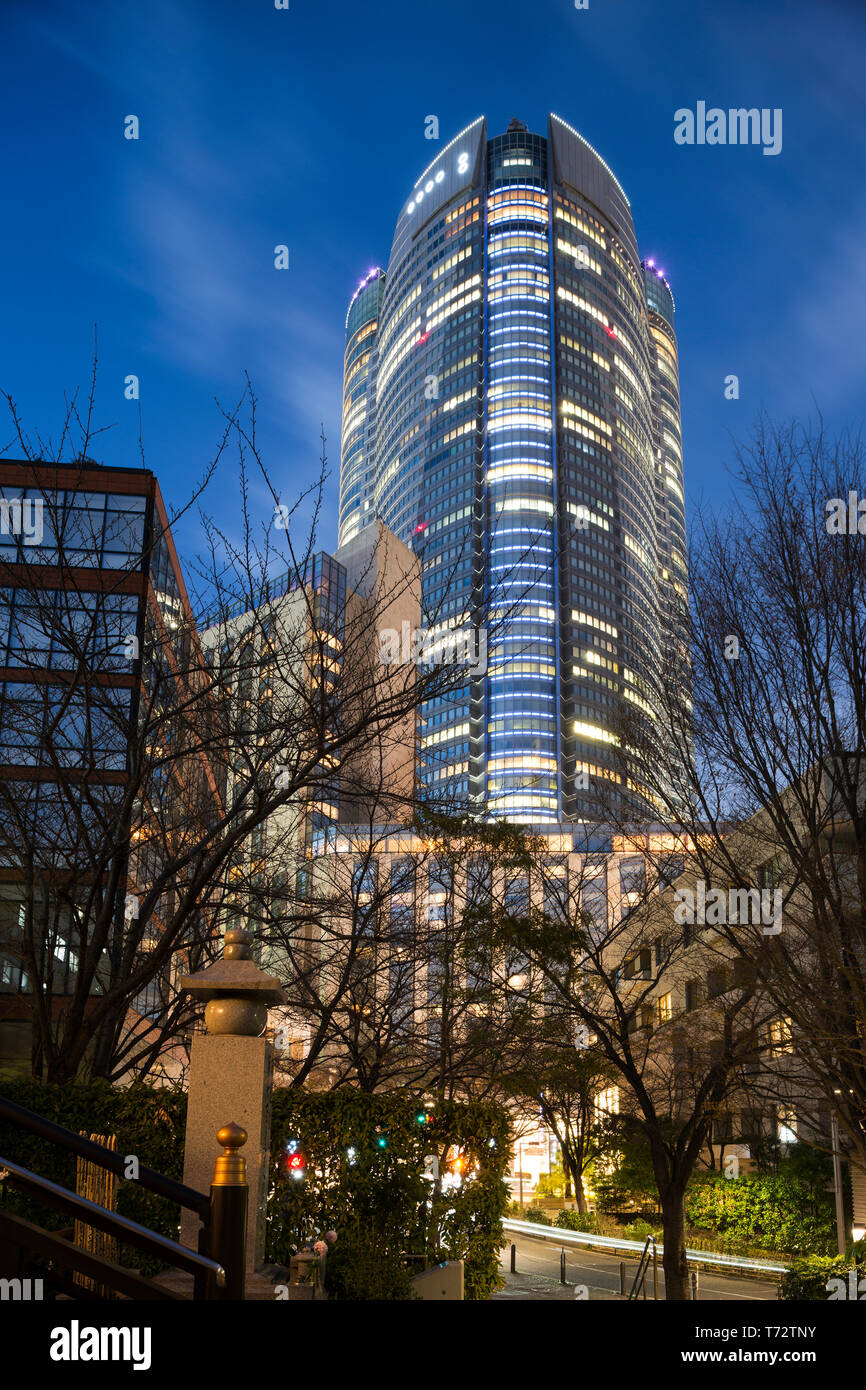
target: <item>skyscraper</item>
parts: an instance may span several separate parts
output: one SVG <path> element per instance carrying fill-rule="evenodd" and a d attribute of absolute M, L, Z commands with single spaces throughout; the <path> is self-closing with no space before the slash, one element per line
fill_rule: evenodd
<path fill-rule="evenodd" d="M 639 255 L 628 198 L 611 170 L 576 130 L 551 114 L 546 139 L 513 120 L 505 134 L 488 139 L 485 118 L 477 119 L 439 152 L 408 193 L 399 214 L 387 270 L 371 271 L 356 292 L 347 319 L 340 527 L 343 542 L 379 517 L 415 551 L 421 561 L 425 620 L 432 627 L 491 625 L 487 669 L 469 672 L 462 691 L 422 711 L 423 776 L 431 793 L 444 787 L 490 814 L 537 823 L 598 818 L 613 799 L 628 802 L 636 791 L 616 749 L 615 714 L 624 701 L 651 720 L 653 679 L 681 644 L 687 585 L 677 355 L 672 294 L 662 273 Z"/>

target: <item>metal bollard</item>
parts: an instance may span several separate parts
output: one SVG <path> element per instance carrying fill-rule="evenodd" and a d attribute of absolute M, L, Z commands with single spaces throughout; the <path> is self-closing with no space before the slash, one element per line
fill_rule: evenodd
<path fill-rule="evenodd" d="M 516 1273 L 516 1244 L 512 1242 L 510 1249 L 510 1271 L 512 1274 Z"/>
<path fill-rule="evenodd" d="M 699 1301 L 699 1274 L 698 1270 L 691 1271 L 691 1296 L 693 1301 Z"/>
<path fill-rule="evenodd" d="M 247 1141 L 247 1132 L 239 1125 L 231 1123 L 218 1130 L 217 1139 L 225 1151 L 217 1157 L 213 1182 L 210 1189 L 210 1209 L 208 1254 L 225 1268 L 226 1277 L 225 1288 L 217 1289 L 215 1281 L 211 1281 L 210 1298 L 243 1300 L 245 1295 L 245 1252 L 248 1194 L 244 1156 L 237 1152 Z"/>
<path fill-rule="evenodd" d="M 560 1254 L 560 1282 L 563 1286 L 567 1284 L 566 1271 L 566 1251 L 563 1249 Z"/>
<path fill-rule="evenodd" d="M 626 1296 L 627 1291 L 626 1284 L 626 1264 L 624 1260 L 621 1260 L 619 1265 L 620 1277 L 620 1292 L 621 1296 Z"/>

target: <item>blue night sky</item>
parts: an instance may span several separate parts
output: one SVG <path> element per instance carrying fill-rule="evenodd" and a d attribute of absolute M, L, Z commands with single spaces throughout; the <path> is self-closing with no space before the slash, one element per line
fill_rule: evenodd
<path fill-rule="evenodd" d="M 543 134 L 550 109 L 579 129 L 613 169 L 629 194 L 641 250 L 664 267 L 676 295 L 688 498 L 724 502 L 734 439 L 745 439 L 761 406 L 777 417 L 823 414 L 830 424 L 861 427 L 864 413 L 863 319 L 866 306 L 866 2 L 597 0 L 578 12 L 571 0 L 350 3 L 295 0 L 282 12 L 269 0 L 60 1 L 4 3 L 0 23 L 5 142 L 0 387 L 14 395 L 29 426 L 50 434 L 62 418 L 64 392 L 88 381 L 94 321 L 99 330 L 99 421 L 116 425 L 91 452 L 108 464 L 137 464 L 138 408 L 123 398 L 124 376 L 140 376 L 145 454 L 170 504 L 181 505 L 222 434 L 215 400 L 234 402 L 248 370 L 260 399 L 260 443 L 283 500 L 290 502 L 316 471 L 320 422 L 328 435 L 332 473 L 321 544 L 335 545 L 343 330 L 348 298 L 369 266 L 386 263 L 397 213 L 419 173 L 452 136 L 481 113 L 494 135 L 515 115 Z M 675 109 L 708 105 L 783 108 L 783 149 L 775 158 L 754 147 L 680 147 L 673 140 Z M 237 520 L 233 473 L 227 466 L 208 505 L 230 530 Z M 291 269 L 275 271 L 273 247 L 289 245 Z M 424 117 L 439 116 L 440 143 L 424 140 Z M 122 138 L 127 114 L 140 117 L 139 142 Z M 740 377 L 740 400 L 724 400 L 724 377 Z M 194 524 L 185 523 L 178 541 L 186 552 L 195 548 Z M 264 518 L 272 510 L 262 490 L 253 497 Z M 0 447 L 12 436 L 4 419 Z"/>

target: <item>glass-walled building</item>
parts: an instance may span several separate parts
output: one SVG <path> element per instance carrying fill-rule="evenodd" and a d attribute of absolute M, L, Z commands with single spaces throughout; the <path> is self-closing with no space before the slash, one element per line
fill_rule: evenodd
<path fill-rule="evenodd" d="M 158 785 L 160 812 L 150 822 L 165 828 L 197 802 L 198 813 L 216 819 L 222 803 L 215 781 L 201 773 L 179 782 L 190 766 L 176 753 L 167 759 L 170 775 L 150 750 L 143 752 L 144 730 L 159 730 L 167 745 L 173 736 L 171 722 L 152 710 L 168 709 L 180 689 L 179 709 L 187 706 L 189 681 L 196 668 L 196 638 L 189 601 L 157 478 L 147 469 L 106 467 L 89 460 L 65 464 L 5 459 L 0 460 L 0 985 L 0 1070 L 30 1070 L 36 1009 L 58 1020 L 79 1008 L 86 1018 L 94 993 L 107 993 L 121 969 L 130 918 L 123 916 L 132 895 L 144 894 L 161 849 L 147 830 L 147 797 Z M 176 994 L 175 979 L 184 957 L 177 950 L 133 1002 L 125 1026 L 144 1030 Z M 79 970 L 85 947 L 99 956 L 90 998 L 88 970 Z M 172 896 L 159 900 L 150 919 L 154 940 Z M 103 900 L 112 904 L 111 919 L 93 925 Z M 156 769 L 149 782 L 140 771 L 142 762 Z M 128 786 L 136 787 L 135 804 L 129 805 Z"/>
<path fill-rule="evenodd" d="M 363 279 L 353 295 L 347 315 L 343 383 L 340 496 L 341 544 L 351 540 L 375 515 L 372 502 L 370 445 L 373 425 L 372 407 L 375 403 L 375 393 L 368 390 L 371 368 L 374 363 L 377 331 L 385 280 L 383 271 L 375 267 Z"/>
<path fill-rule="evenodd" d="M 575 130 L 553 114 L 543 137 L 514 120 L 504 134 L 489 138 L 481 117 L 441 150 L 404 198 L 386 271 L 369 273 L 348 311 L 339 535 L 345 541 L 379 517 L 417 553 L 422 570 L 425 627 L 483 629 L 490 635 L 485 660 L 468 664 L 464 688 L 421 712 L 422 777 L 428 789 L 523 823 L 594 819 L 639 793 L 617 753 L 615 725 L 622 704 L 652 720 L 652 681 L 683 641 L 686 583 L 681 434 L 673 300 L 665 276 L 640 258 L 628 198 L 607 164 Z"/>

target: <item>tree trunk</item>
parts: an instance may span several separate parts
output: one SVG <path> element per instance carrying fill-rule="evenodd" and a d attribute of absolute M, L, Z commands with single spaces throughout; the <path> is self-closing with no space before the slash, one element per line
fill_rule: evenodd
<path fill-rule="evenodd" d="M 679 1184 L 669 1184 L 660 1192 L 663 1223 L 663 1265 L 667 1300 L 686 1301 L 689 1297 L 689 1281 L 686 1256 L 685 1232 L 684 1187 Z"/>
<path fill-rule="evenodd" d="M 578 1213 L 585 1214 L 587 1209 L 586 1197 L 580 1167 L 569 1154 L 566 1147 L 561 1144 L 564 1171 L 567 1179 L 566 1188 L 566 1196 L 570 1195 L 568 1189 L 569 1185 L 573 1185 Z"/>
<path fill-rule="evenodd" d="M 574 1189 L 578 1212 L 582 1214 L 586 1214 L 587 1208 L 586 1196 L 581 1174 L 575 1174 L 574 1179 Z"/>
<path fill-rule="evenodd" d="M 32 1009 L 30 1018 L 31 1032 L 31 1071 L 34 1078 L 41 1081 L 43 1076 L 44 1062 L 43 1042 L 36 1011 Z"/>

